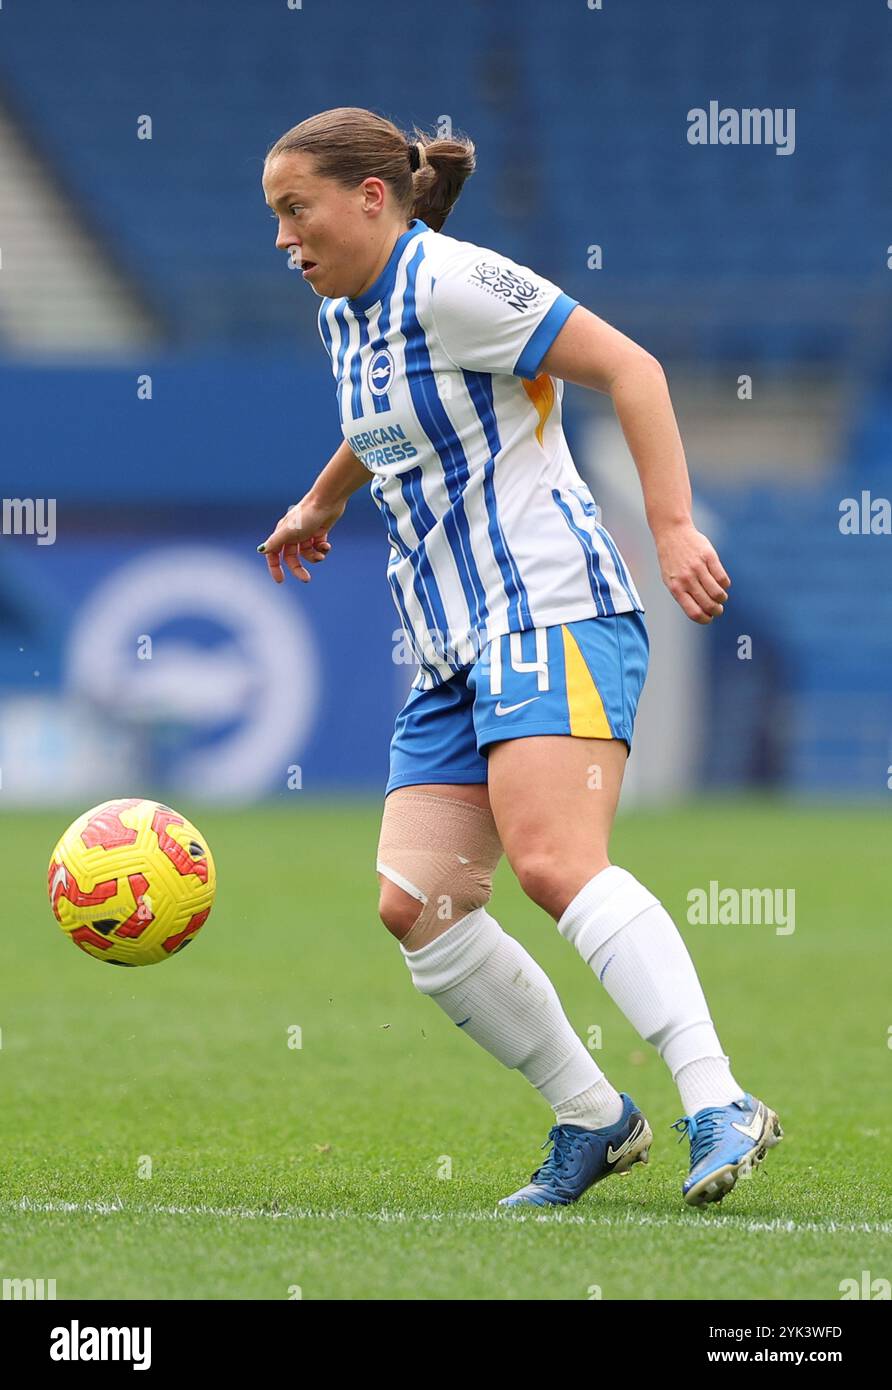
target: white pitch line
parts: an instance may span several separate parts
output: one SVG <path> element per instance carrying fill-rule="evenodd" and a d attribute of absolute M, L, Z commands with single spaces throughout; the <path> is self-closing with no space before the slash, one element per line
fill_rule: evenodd
<path fill-rule="evenodd" d="M 590 1226 L 625 1227 L 670 1227 L 699 1230 L 719 1228 L 765 1233 L 873 1234 L 892 1235 L 892 1222 L 799 1222 L 781 1219 L 762 1221 L 736 1215 L 655 1215 L 640 1213 L 585 1215 L 561 1210 L 547 1213 L 491 1211 L 475 1212 L 411 1213 L 400 1209 L 363 1212 L 339 1209 L 287 1208 L 280 1211 L 248 1208 L 216 1207 L 206 1205 L 184 1206 L 154 1204 L 128 1206 L 121 1202 L 89 1202 L 39 1201 L 25 1197 L 17 1201 L 0 1201 L 0 1210 L 18 1210 L 39 1213 L 72 1213 L 211 1217 L 235 1220 L 345 1221 L 376 1222 L 382 1224 L 419 1222 L 453 1224 L 517 1221 Z"/>

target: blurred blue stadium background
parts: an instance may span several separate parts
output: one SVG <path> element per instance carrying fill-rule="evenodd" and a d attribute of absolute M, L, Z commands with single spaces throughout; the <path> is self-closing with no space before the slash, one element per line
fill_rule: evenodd
<path fill-rule="evenodd" d="M 892 12 L 883 3 L 815 6 L 810 0 L 722 0 L 486 3 L 462 0 L 429 12 L 414 3 L 158 0 L 149 6 L 117 0 L 6 0 L 0 12 L 0 419 L 3 499 L 56 499 L 55 542 L 0 532 L 0 772 L 6 804 L 187 791 L 237 801 L 292 791 L 383 791 L 392 722 L 414 672 L 394 664 L 384 531 L 368 495 L 357 494 L 310 586 L 273 587 L 254 548 L 325 463 L 340 439 L 331 376 L 315 325 L 316 299 L 278 254 L 259 183 L 264 152 L 281 131 L 319 109 L 358 104 L 431 132 L 449 122 L 476 140 L 479 167 L 444 230 L 528 263 L 657 354 L 670 376 L 702 516 L 734 580 L 733 602 L 722 622 L 695 631 L 662 594 L 644 533 L 632 464 L 619 446 L 608 400 L 568 387 L 565 400 L 570 445 L 634 564 L 657 641 L 636 778 L 640 797 L 663 800 L 701 788 L 769 788 L 807 796 L 887 795 L 892 761 L 892 536 L 841 532 L 842 499 L 892 496 L 892 193 L 888 157 L 892 79 Z M 723 106 L 795 109 L 795 149 L 689 144 L 687 113 L 714 100 Z"/>

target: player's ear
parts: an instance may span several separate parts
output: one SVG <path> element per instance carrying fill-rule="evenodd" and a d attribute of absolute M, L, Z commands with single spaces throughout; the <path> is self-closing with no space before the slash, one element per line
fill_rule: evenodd
<path fill-rule="evenodd" d="M 385 208 L 387 196 L 387 188 L 383 181 L 379 178 L 373 176 L 364 180 L 360 186 L 362 198 L 362 207 L 364 212 L 379 214 Z"/>

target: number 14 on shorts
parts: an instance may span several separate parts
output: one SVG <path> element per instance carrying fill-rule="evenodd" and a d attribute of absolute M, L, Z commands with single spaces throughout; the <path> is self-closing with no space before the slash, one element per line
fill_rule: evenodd
<path fill-rule="evenodd" d="M 548 637 L 546 628 L 537 628 L 531 633 L 512 632 L 505 635 L 508 639 L 508 654 L 512 671 L 519 673 L 535 672 L 537 676 L 537 688 L 539 692 L 547 692 L 550 688 L 548 660 Z M 489 683 L 491 696 L 503 695 L 503 644 L 506 637 L 499 637 L 490 643 L 483 659 L 489 670 Z M 535 659 L 524 660 L 523 641 L 535 635 Z"/>

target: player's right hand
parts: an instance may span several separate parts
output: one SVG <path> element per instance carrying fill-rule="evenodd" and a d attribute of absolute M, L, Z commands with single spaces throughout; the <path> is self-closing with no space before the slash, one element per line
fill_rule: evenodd
<path fill-rule="evenodd" d="M 278 584 L 284 581 L 283 562 L 295 577 L 306 583 L 310 581 L 310 575 L 302 560 L 317 564 L 326 557 L 331 548 L 327 533 L 343 513 L 347 504 L 322 506 L 307 495 L 287 511 L 279 520 L 274 531 L 257 550 L 265 555 L 271 576 Z"/>

